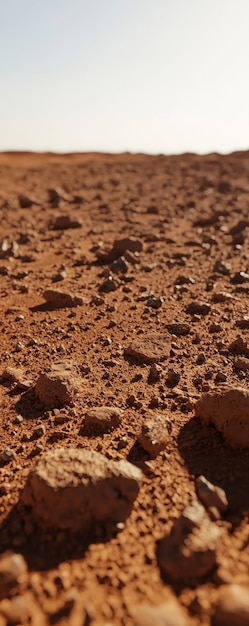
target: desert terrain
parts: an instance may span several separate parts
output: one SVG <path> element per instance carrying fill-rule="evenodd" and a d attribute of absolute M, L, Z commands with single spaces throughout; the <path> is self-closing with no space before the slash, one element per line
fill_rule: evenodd
<path fill-rule="evenodd" d="M 249 625 L 249 249 L 249 151 L 224 155 L 153 156 L 138 154 L 65 154 L 0 153 L 0 409 L 0 625 L 63 626 L 243 626 Z"/>

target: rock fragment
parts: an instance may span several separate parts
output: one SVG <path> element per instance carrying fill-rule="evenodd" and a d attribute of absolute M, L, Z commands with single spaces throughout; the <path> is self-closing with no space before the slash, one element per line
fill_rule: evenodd
<path fill-rule="evenodd" d="M 212 619 L 212 626 L 248 626 L 249 622 L 249 587 L 244 587 L 237 584 L 228 584 L 230 585 L 225 585 L 220 588 Z"/>
<path fill-rule="evenodd" d="M 141 240 L 131 236 L 132 237 L 127 237 L 122 239 L 118 239 L 114 240 L 113 247 L 113 251 L 118 254 L 119 257 L 121 255 L 128 250 L 129 251 L 134 253 L 135 252 L 141 252 L 143 248 L 143 244 Z"/>
<path fill-rule="evenodd" d="M 249 390 L 238 387 L 221 389 L 211 391 L 202 395 L 195 405 L 195 412 L 197 417 L 201 419 L 204 423 L 210 423 L 214 424 L 219 432 L 221 432 L 228 445 L 234 448 L 249 448 Z"/>
<path fill-rule="evenodd" d="M 216 524 L 212 523 L 206 515 L 204 510 L 204 514 L 197 521 L 197 525 L 193 524 L 193 519 L 190 515 L 190 524 L 186 511 L 174 524 L 170 534 L 161 540 L 158 547 L 158 562 L 163 574 L 170 577 L 173 581 L 181 581 L 189 583 L 189 581 L 198 579 L 210 572 L 216 566 L 216 557 L 218 540 L 220 536 L 220 531 Z"/>
<path fill-rule="evenodd" d="M 66 404 L 70 404 L 73 400 L 79 387 L 79 381 L 72 361 L 67 360 L 65 361 L 59 361 L 55 362 L 49 367 L 41 373 L 35 386 L 35 393 L 38 398 L 46 407 L 51 408 L 59 407 Z"/>
<path fill-rule="evenodd" d="M 10 593 L 12 593 L 16 591 L 20 585 L 24 585 L 27 581 L 27 576 L 28 570 L 26 562 L 22 555 L 9 551 L 1 555 L 0 560 L 0 600 L 9 597 Z"/>
<path fill-rule="evenodd" d="M 17 387 L 23 390 L 27 390 L 32 387 L 33 383 L 32 381 L 26 378 L 24 370 L 22 368 L 18 368 L 9 366 L 7 366 L 2 373 L 0 377 L 0 382 L 4 382 L 11 383 L 9 384 L 15 383 Z"/>
<path fill-rule="evenodd" d="M 68 308 L 75 307 L 84 303 L 84 301 L 82 297 L 73 294 L 69 292 L 65 292 L 57 289 L 48 289 L 44 291 L 43 296 L 45 300 L 51 307 L 56 308 Z"/>
<path fill-rule="evenodd" d="M 82 221 L 80 218 L 69 216 L 71 215 L 65 214 L 67 215 L 61 215 L 57 216 L 52 224 L 52 228 L 55 230 L 61 230 L 74 229 L 81 228 L 82 226 Z"/>
<path fill-rule="evenodd" d="M 88 410 L 85 417 L 85 425 L 92 425 L 99 431 L 107 431 L 112 430 L 117 427 L 120 423 L 123 413 L 122 409 L 115 407 L 102 406 L 98 407 L 95 407 Z"/>
<path fill-rule="evenodd" d="M 130 356 L 139 361 L 143 363 L 157 363 L 166 359 L 169 355 L 170 348 L 168 339 L 166 336 L 154 334 L 155 335 L 145 335 L 136 337 L 125 350 L 125 355 Z"/>
<path fill-rule="evenodd" d="M 249 368 L 249 358 L 244 357 L 240 356 L 242 357 L 236 357 L 234 360 L 234 365 L 235 369 L 243 371 L 247 371 Z"/>
<path fill-rule="evenodd" d="M 151 458 L 155 458 L 161 451 L 165 449 L 170 437 L 170 434 L 172 430 L 172 426 L 171 422 L 165 415 L 161 414 L 156 414 L 147 419 L 143 423 L 141 432 L 138 438 L 144 450 L 150 454 Z"/>
<path fill-rule="evenodd" d="M 196 480 L 196 489 L 198 497 L 206 508 L 213 507 L 217 509 L 221 512 L 225 512 L 228 506 L 228 502 L 226 494 L 224 490 L 218 486 L 214 485 L 203 476 L 201 474 Z"/>
<path fill-rule="evenodd" d="M 186 308 L 186 312 L 190 314 L 191 315 L 197 315 L 206 316 L 211 310 L 211 305 L 208 303 L 204 302 L 192 301 Z"/>
<path fill-rule="evenodd" d="M 52 188 L 48 189 L 48 193 L 49 201 L 53 206 L 54 207 L 58 207 L 60 203 L 61 200 L 68 202 L 70 201 L 70 197 L 69 194 L 62 189 L 58 187 L 56 188 Z"/>
<path fill-rule="evenodd" d="M 134 626 L 187 626 L 188 620 L 184 610 L 173 596 L 171 597 L 165 603 L 155 606 L 144 603 L 136 607 L 132 607 L 131 612 L 134 622 Z"/>
<path fill-rule="evenodd" d="M 94 451 L 71 448 L 56 448 L 48 451 L 40 458 L 34 468 L 29 474 L 23 494 L 23 503 L 32 507 L 34 517 L 40 526 L 58 529 L 68 529 L 72 532 L 83 531 L 87 532 L 96 523 L 104 524 L 108 522 L 115 524 L 124 521 L 131 511 L 132 505 L 138 494 L 140 481 L 142 477 L 141 471 L 127 461 L 113 461 Z"/>
<path fill-rule="evenodd" d="M 174 322 L 166 325 L 170 333 L 175 335 L 178 336 L 182 336 L 186 335 L 190 332 L 191 328 L 189 324 L 188 323 L 180 322 Z"/>

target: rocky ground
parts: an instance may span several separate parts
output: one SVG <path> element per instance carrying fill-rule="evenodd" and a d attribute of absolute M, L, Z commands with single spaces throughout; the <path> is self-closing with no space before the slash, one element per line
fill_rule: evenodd
<path fill-rule="evenodd" d="M 248 302 L 249 280 L 249 153 L 237 153 L 227 156 L 165 156 L 85 154 L 65 155 L 11 154 L 0 154 L 0 344 L 1 356 L 0 385 L 1 414 L 0 433 L 0 624 L 92 626 L 249 626 L 249 325 Z"/>

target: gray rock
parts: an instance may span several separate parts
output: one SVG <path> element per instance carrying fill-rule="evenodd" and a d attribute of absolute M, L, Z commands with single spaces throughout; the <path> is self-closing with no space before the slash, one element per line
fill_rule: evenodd
<path fill-rule="evenodd" d="M 23 503 L 32 507 L 34 517 L 40 526 L 46 528 L 65 529 L 75 532 L 79 531 L 86 532 L 96 523 L 104 524 L 108 522 L 114 524 L 124 521 L 131 511 L 132 505 L 138 494 L 142 473 L 139 469 L 124 460 L 115 462 L 94 451 L 70 448 L 56 448 L 48 451 L 40 458 L 34 468 L 29 474 L 23 494 Z"/>

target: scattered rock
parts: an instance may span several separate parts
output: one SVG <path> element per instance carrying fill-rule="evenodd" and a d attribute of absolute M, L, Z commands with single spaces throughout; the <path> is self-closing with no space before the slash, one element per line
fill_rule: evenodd
<path fill-rule="evenodd" d="M 164 301 L 162 297 L 157 298 L 153 296 L 151 296 L 148 300 L 146 304 L 146 306 L 154 309 L 157 309 L 161 307 Z"/>
<path fill-rule="evenodd" d="M 32 507 L 34 517 L 40 526 L 51 527 L 58 529 L 68 529 L 72 532 L 83 531 L 88 532 L 94 523 L 104 523 L 109 522 L 115 524 L 124 521 L 131 511 L 132 505 L 138 494 L 142 474 L 140 470 L 128 462 L 123 460 L 117 462 L 109 460 L 102 455 L 93 451 L 70 448 L 58 448 L 47 451 L 39 460 L 29 474 L 23 494 L 23 503 Z"/>
<path fill-rule="evenodd" d="M 214 265 L 213 269 L 214 273 L 216 273 L 224 275 L 229 275 L 231 270 L 231 263 L 219 260 L 217 260 Z"/>
<path fill-rule="evenodd" d="M 93 425 L 99 431 L 107 431 L 112 430 L 117 427 L 120 423 L 123 413 L 122 409 L 115 407 L 100 406 L 88 410 L 85 417 L 85 425 Z"/>
<path fill-rule="evenodd" d="M 238 320 L 236 320 L 236 326 L 241 329 L 249 329 L 249 316 L 244 316 L 244 317 Z"/>
<path fill-rule="evenodd" d="M 242 284 L 245 282 L 249 281 L 249 273 L 247 273 L 242 271 L 240 272 L 236 272 L 231 279 L 231 282 L 234 284 Z"/>
<path fill-rule="evenodd" d="M 241 357 L 236 357 L 234 361 L 234 368 L 242 371 L 247 371 L 249 368 L 249 358 L 244 357 L 240 356 Z"/>
<path fill-rule="evenodd" d="M 21 585 L 23 586 L 27 581 L 27 574 L 28 570 L 27 565 L 22 555 L 14 553 L 9 551 L 10 552 L 6 552 L 0 556 L 0 600 L 7 597 L 18 589 Z"/>
<path fill-rule="evenodd" d="M 196 402 L 195 409 L 196 416 L 201 419 L 204 423 L 213 423 L 221 433 L 226 441 L 231 447 L 235 448 L 239 447 L 244 448 L 249 448 L 249 391 L 245 389 L 235 387 L 216 390 L 211 391 L 205 394 Z"/>
<path fill-rule="evenodd" d="M 136 607 L 132 607 L 130 612 L 134 621 L 134 626 L 187 626 L 189 622 L 184 610 L 180 605 L 176 599 L 172 596 L 164 603 L 156 606 L 152 606 L 144 603 Z"/>
<path fill-rule="evenodd" d="M 61 200 L 68 202 L 70 201 L 70 196 L 62 189 L 58 187 L 56 188 L 52 188 L 48 189 L 48 193 L 49 201 L 55 208 L 59 206 Z"/>
<path fill-rule="evenodd" d="M 219 590 L 218 597 L 216 603 L 212 620 L 212 626 L 248 626 L 249 622 L 249 587 L 244 587 L 237 584 L 223 585 Z"/>
<path fill-rule="evenodd" d="M 69 292 L 65 292 L 60 290 L 54 289 L 48 289 L 44 291 L 43 296 L 45 300 L 51 307 L 56 308 L 69 308 L 84 304 L 84 301 L 82 297 L 73 294 Z"/>
<path fill-rule="evenodd" d="M 216 524 L 212 523 L 204 513 L 198 521 L 197 525 L 193 524 L 193 516 L 186 515 L 186 511 L 174 524 L 172 528 L 171 533 L 159 542 L 158 551 L 158 562 L 163 574 L 175 581 L 189 582 L 200 578 L 210 572 L 216 566 L 216 553 L 218 540 L 220 536 L 220 531 Z"/>
<path fill-rule="evenodd" d="M 127 272 L 129 268 L 128 264 L 125 258 L 126 257 L 121 256 L 113 261 L 110 266 L 111 271 L 118 274 L 119 273 L 123 274 L 127 273 Z"/>
<path fill-rule="evenodd" d="M 119 287 L 119 282 L 116 280 L 110 275 L 103 281 L 99 287 L 99 291 L 101 291 L 107 293 L 114 291 Z"/>
<path fill-rule="evenodd" d="M 231 294 L 229 292 L 223 291 L 219 291 L 221 292 L 215 292 L 213 293 L 212 298 L 213 302 L 218 303 L 222 303 L 227 301 L 231 301 L 235 300 L 235 297 Z"/>
<path fill-rule="evenodd" d="M 58 361 L 53 364 L 42 372 L 39 377 L 35 386 L 35 393 L 39 400 L 48 408 L 54 408 L 66 404 L 70 404 L 73 400 L 79 387 L 79 381 L 72 361 L 69 360 L 65 361 Z"/>
<path fill-rule="evenodd" d="M 149 384 L 150 383 L 154 383 L 160 380 L 160 377 L 162 372 L 162 368 L 158 365 L 155 363 L 153 363 L 150 368 L 148 379 Z"/>
<path fill-rule="evenodd" d="M 25 600 L 25 597 L 21 596 L 16 596 L 11 599 L 5 599 L 0 602 L 0 616 L 2 614 L 7 621 L 8 626 L 19 626 L 26 623 L 26 624 L 30 622 L 30 618 L 28 604 Z"/>
<path fill-rule="evenodd" d="M 27 196 L 23 194 L 19 194 L 18 199 L 20 208 L 28 208 L 32 206 L 33 205 L 39 205 L 40 203 L 32 196 Z"/>
<path fill-rule="evenodd" d="M 171 388 L 175 387 L 179 382 L 181 377 L 180 373 L 173 369 L 170 369 L 167 374 L 166 381 L 165 381 L 167 386 Z"/>
<path fill-rule="evenodd" d="M 150 454 L 151 458 L 155 458 L 162 450 L 164 450 L 169 440 L 172 429 L 172 425 L 170 420 L 166 416 L 162 414 L 156 414 L 147 419 L 144 421 L 142 426 L 142 430 L 138 437 L 141 444 L 145 451 L 146 451 Z"/>
<path fill-rule="evenodd" d="M 140 336 L 135 338 L 125 350 L 125 355 L 130 356 L 139 361 L 143 363 L 156 363 L 165 360 L 169 355 L 170 348 L 168 339 L 166 336 L 160 335 L 154 334 L 156 335 L 146 335 Z"/>
<path fill-rule="evenodd" d="M 213 484 L 209 481 L 201 474 L 196 480 L 196 489 L 198 497 L 206 508 L 212 507 L 216 507 L 220 512 L 225 512 L 228 506 L 228 502 L 227 497 L 225 491 L 221 488 Z"/>
<path fill-rule="evenodd" d="M 74 218 L 67 214 L 68 215 L 60 215 L 56 218 L 52 224 L 52 228 L 55 230 L 61 230 L 74 229 L 81 228 L 82 226 L 82 220 L 79 218 L 74 217 Z"/>
<path fill-rule="evenodd" d="M 6 464 L 13 460 L 15 456 L 15 452 L 14 450 L 10 448 L 7 448 L 1 452 L 0 455 L 0 461 L 2 464 Z"/>

